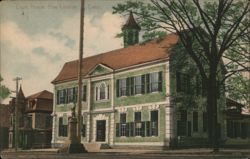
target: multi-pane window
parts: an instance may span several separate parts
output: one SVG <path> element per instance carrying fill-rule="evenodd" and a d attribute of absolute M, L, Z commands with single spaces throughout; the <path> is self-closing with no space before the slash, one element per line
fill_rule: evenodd
<path fill-rule="evenodd" d="M 239 121 L 227 120 L 227 136 L 231 138 L 241 138 L 245 139 L 246 138 L 250 138 L 250 123 L 245 122 L 241 121 Z"/>
<path fill-rule="evenodd" d="M 150 88 L 151 92 L 155 92 L 158 91 L 159 83 L 159 76 L 158 72 L 154 72 L 156 73 L 151 73 L 150 76 Z"/>
<path fill-rule="evenodd" d="M 118 79 L 117 82 L 117 86 L 116 84 L 117 89 L 116 91 L 117 97 L 124 96 L 128 96 L 132 95 L 148 93 L 155 92 L 161 92 L 162 90 L 162 86 L 163 82 L 162 77 L 162 71 L 158 72 L 157 72 L 146 74 L 140 76 L 130 77 L 122 79 Z"/>
<path fill-rule="evenodd" d="M 198 131 L 198 113 L 199 112 L 195 111 L 193 113 L 193 131 L 196 132 Z"/>
<path fill-rule="evenodd" d="M 178 113 L 180 113 L 180 120 L 177 121 L 177 135 L 180 136 L 186 136 L 187 134 L 187 112 L 186 110 L 182 110 Z"/>
<path fill-rule="evenodd" d="M 126 121 L 126 115 L 127 114 L 123 113 L 121 114 L 120 115 L 120 130 L 121 128 L 120 136 L 126 136 L 126 124 L 127 126 Z"/>
<path fill-rule="evenodd" d="M 207 131 L 208 119 L 207 112 L 203 112 L 203 131 L 206 132 Z"/>
<path fill-rule="evenodd" d="M 177 92 L 180 92 L 189 93 L 190 89 L 190 79 L 189 75 L 183 73 L 177 72 L 176 75 L 176 84 Z"/>
<path fill-rule="evenodd" d="M 58 97 L 57 95 L 58 99 L 58 104 L 62 104 L 65 103 L 66 90 L 58 90 L 57 94 L 58 92 Z"/>
<path fill-rule="evenodd" d="M 106 99 L 106 85 L 103 83 L 102 83 L 99 88 L 99 99 L 101 100 Z"/>
<path fill-rule="evenodd" d="M 28 128 L 32 128 L 32 115 L 28 115 L 27 118 L 27 126 Z"/>
<path fill-rule="evenodd" d="M 126 79 L 120 79 L 119 82 L 119 96 L 126 96 L 127 94 L 126 95 L 127 90 L 126 83 Z"/>
<path fill-rule="evenodd" d="M 141 116 L 141 112 L 136 112 L 134 113 L 135 123 L 135 136 L 142 136 L 142 127 Z"/>
<path fill-rule="evenodd" d="M 134 114 L 135 116 L 134 115 L 135 122 L 141 122 L 141 112 L 135 112 Z"/>
<path fill-rule="evenodd" d="M 57 91 L 57 104 L 64 104 L 68 103 L 75 102 L 77 101 L 78 87 L 71 87 L 73 88 L 69 88 L 60 90 Z"/>
<path fill-rule="evenodd" d="M 67 91 L 67 99 L 68 103 L 74 102 L 74 88 L 68 88 Z"/>
<path fill-rule="evenodd" d="M 120 123 L 126 123 L 126 113 L 121 113 L 120 116 Z"/>
<path fill-rule="evenodd" d="M 105 100 L 109 98 L 108 94 L 109 94 L 108 90 L 109 90 L 108 84 L 107 86 L 106 83 L 100 83 L 96 88 L 96 100 Z"/>
<path fill-rule="evenodd" d="M 151 136 L 158 136 L 158 110 L 153 110 L 155 111 L 151 111 L 150 115 L 151 113 Z"/>
<path fill-rule="evenodd" d="M 60 117 L 59 120 L 59 132 L 58 136 L 67 137 L 68 133 L 67 131 L 68 131 L 67 127 L 69 126 L 64 122 L 63 121 L 63 117 Z"/>
<path fill-rule="evenodd" d="M 142 76 L 136 76 L 134 79 L 135 83 L 134 81 L 135 87 L 135 94 L 142 94 L 142 86 L 143 88 L 142 81 Z"/>

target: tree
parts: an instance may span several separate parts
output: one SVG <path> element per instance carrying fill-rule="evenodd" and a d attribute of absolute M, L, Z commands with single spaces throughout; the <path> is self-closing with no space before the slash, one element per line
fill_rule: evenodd
<path fill-rule="evenodd" d="M 250 90 L 250 80 L 242 75 L 243 74 L 238 73 L 228 78 L 227 83 L 226 92 L 228 93 L 228 97 L 238 102 L 242 103 L 245 107 L 245 108 L 250 109 Z"/>
<path fill-rule="evenodd" d="M 129 1 L 125 3 L 120 3 L 113 7 L 113 14 L 122 14 L 131 11 L 137 15 L 139 24 L 146 33 L 142 36 L 146 41 L 156 37 L 160 37 L 164 36 L 164 33 L 174 33 L 179 36 L 179 40 L 184 48 L 186 53 L 190 56 L 197 66 L 200 74 L 207 87 L 207 103 L 208 121 L 212 121 L 208 125 L 208 133 L 214 151 L 218 151 L 219 145 L 217 123 L 217 90 L 223 86 L 227 78 L 240 71 L 246 70 L 249 71 L 249 66 L 247 66 L 245 62 L 249 62 L 249 55 L 246 51 L 249 44 L 249 30 L 250 22 L 247 16 L 249 12 L 249 0 L 234 1 L 232 0 L 208 1 L 203 1 L 203 4 L 198 0 L 152 0 L 148 3 L 144 3 L 140 1 Z M 232 67 L 227 70 L 227 75 L 221 80 L 219 80 L 218 76 L 222 70 L 218 68 L 220 67 L 224 57 L 228 59 L 225 63 L 225 67 L 230 67 L 233 63 L 241 66 L 236 68 Z M 242 61 L 237 61 L 236 58 L 242 58 Z"/>
<path fill-rule="evenodd" d="M 1 81 L 2 83 L 3 79 L 0 74 L 0 101 L 1 101 L 6 98 L 10 95 L 10 91 L 6 86 L 2 85 L 1 86 Z"/>

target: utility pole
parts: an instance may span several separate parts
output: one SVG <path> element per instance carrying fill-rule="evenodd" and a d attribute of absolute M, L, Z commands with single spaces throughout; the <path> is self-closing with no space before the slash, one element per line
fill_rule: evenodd
<path fill-rule="evenodd" d="M 15 136 L 15 151 L 17 151 L 19 142 L 19 129 L 18 131 L 19 127 L 19 122 L 18 107 L 19 101 L 18 96 L 19 80 L 23 79 L 19 77 L 17 77 L 13 80 L 16 81 L 16 96 L 15 111 L 15 130 L 14 128 Z"/>
<path fill-rule="evenodd" d="M 80 144 L 81 142 L 81 122 L 82 102 L 82 70 L 82 66 L 83 50 L 84 32 L 84 6 L 85 0 L 81 0 L 81 4 L 80 25 L 80 32 L 79 49 L 79 56 L 78 73 L 78 90 L 77 107 L 77 122 L 78 120 L 77 129 L 77 137 L 79 141 Z"/>

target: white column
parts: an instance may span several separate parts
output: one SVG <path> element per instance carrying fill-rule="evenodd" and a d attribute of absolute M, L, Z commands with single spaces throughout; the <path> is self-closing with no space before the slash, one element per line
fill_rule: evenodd
<path fill-rule="evenodd" d="M 111 142 L 108 144 L 113 145 L 114 143 L 114 112 L 113 113 L 112 111 L 110 118 L 110 134 L 109 132 L 110 136 L 108 137 L 110 137 L 109 141 Z M 114 88 L 115 90 L 114 84 L 115 86 L 114 74 L 112 74 L 111 83 L 111 106 L 113 110 L 113 111 L 115 110 L 114 103 L 114 98 L 115 100 L 114 94 L 115 96 L 114 90 L 115 92 Z"/>
<path fill-rule="evenodd" d="M 56 127 L 57 129 L 56 122 L 57 122 L 56 117 L 57 117 L 56 114 L 56 108 L 57 94 L 56 88 L 54 86 L 54 96 L 53 100 L 54 98 L 53 103 L 53 108 L 52 119 L 53 117 L 52 122 L 53 122 L 52 125 L 52 136 L 51 145 L 54 146 L 56 142 L 56 133 L 57 135 Z"/>
<path fill-rule="evenodd" d="M 92 97 L 91 92 L 91 80 L 89 77 L 87 84 L 87 105 L 88 109 L 87 114 L 88 112 L 87 117 L 87 126 L 86 124 L 87 130 L 86 134 L 87 140 L 87 142 L 90 142 L 91 136 L 91 124 L 90 126 L 91 118 L 91 113 L 90 115 L 91 109 L 91 95 Z"/>
<path fill-rule="evenodd" d="M 172 114 L 173 116 L 172 108 L 170 104 L 170 77 L 169 62 L 166 62 L 165 77 L 166 95 L 166 99 L 165 116 L 165 139 L 170 140 L 170 139 L 172 136 L 172 129 L 173 131 L 172 125 L 173 127 L 172 122 Z"/>

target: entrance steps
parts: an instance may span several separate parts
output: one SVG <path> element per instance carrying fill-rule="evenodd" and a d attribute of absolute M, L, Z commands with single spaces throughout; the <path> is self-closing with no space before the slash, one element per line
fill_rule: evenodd
<path fill-rule="evenodd" d="M 110 146 L 108 144 L 102 143 L 84 143 L 84 145 L 85 149 L 89 152 L 96 152 L 101 150 L 102 149 L 110 149 Z"/>

